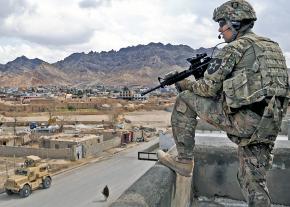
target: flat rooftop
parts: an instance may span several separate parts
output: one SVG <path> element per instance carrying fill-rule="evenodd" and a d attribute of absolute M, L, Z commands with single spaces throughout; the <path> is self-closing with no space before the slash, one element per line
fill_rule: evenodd
<path fill-rule="evenodd" d="M 72 135 L 64 134 L 57 134 L 59 135 L 49 136 L 44 136 L 43 139 L 54 140 L 60 141 L 64 141 L 77 142 L 84 141 L 92 139 L 100 138 L 100 136 L 94 135 L 93 134 L 89 135 L 81 135 L 83 134 L 74 135 L 70 134 Z"/>

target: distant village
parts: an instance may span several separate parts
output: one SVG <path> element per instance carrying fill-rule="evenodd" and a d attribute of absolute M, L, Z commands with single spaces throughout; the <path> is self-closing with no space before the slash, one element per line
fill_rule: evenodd
<path fill-rule="evenodd" d="M 0 87 L 0 96 L 1 100 L 6 101 L 13 101 L 20 100 L 24 104 L 37 99 L 48 99 L 52 98 L 73 99 L 83 99 L 97 97 L 106 97 L 116 99 L 121 99 L 135 101 L 143 101 L 148 100 L 149 94 L 141 96 L 141 93 L 149 89 L 148 87 L 144 87 L 136 85 L 130 86 L 111 86 L 98 85 L 87 88 L 83 88 L 64 86 L 42 86 L 22 88 L 6 87 Z M 162 88 L 154 91 L 150 93 L 152 96 L 176 94 L 176 90 L 171 87 L 166 88 Z"/>
<path fill-rule="evenodd" d="M 141 97 L 141 93 L 149 89 L 148 87 L 137 86 L 110 86 L 99 85 L 89 88 L 83 88 L 63 86 L 42 86 L 23 88 L 0 87 L 0 189 L 5 176 L 3 176 L 1 182 L 1 174 L 6 174 L 7 163 L 8 165 L 8 171 L 13 168 L 13 161 L 9 161 L 9 157 L 20 159 L 30 155 L 34 155 L 47 159 L 66 160 L 71 162 L 91 157 L 99 157 L 104 151 L 119 147 L 123 147 L 131 143 L 143 142 L 159 135 L 160 128 L 156 126 L 146 126 L 126 118 L 125 115 L 131 112 L 161 111 L 171 110 L 176 96 L 176 92 L 175 88 L 161 88 Z M 52 171 L 56 171 L 62 167 L 52 163 Z"/>

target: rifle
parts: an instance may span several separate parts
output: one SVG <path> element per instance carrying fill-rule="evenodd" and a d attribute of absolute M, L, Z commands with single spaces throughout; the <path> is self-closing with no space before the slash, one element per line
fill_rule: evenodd
<path fill-rule="evenodd" d="M 206 52 L 202 54 L 197 54 L 196 57 L 188 58 L 187 61 L 191 64 L 189 68 L 190 69 L 185 70 L 181 72 L 173 71 L 165 75 L 164 78 L 158 77 L 159 85 L 146 91 L 141 93 L 141 97 L 159 88 L 163 88 L 170 85 L 174 84 L 192 75 L 194 75 L 195 79 L 197 80 L 203 77 L 209 63 L 212 58 L 207 56 Z"/>

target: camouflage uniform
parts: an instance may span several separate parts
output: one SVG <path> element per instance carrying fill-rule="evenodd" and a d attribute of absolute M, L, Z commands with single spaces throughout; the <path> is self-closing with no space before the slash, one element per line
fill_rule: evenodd
<path fill-rule="evenodd" d="M 266 172 L 271 166 L 273 157 L 272 150 L 281 125 L 282 118 L 285 114 L 288 103 L 287 92 L 288 94 L 288 77 L 287 68 L 283 54 L 278 44 L 269 39 L 255 35 L 249 28 L 234 40 L 221 49 L 210 63 L 203 79 L 192 82 L 188 81 L 182 83 L 186 89 L 178 94 L 171 119 L 173 134 L 176 144 L 179 158 L 193 160 L 194 136 L 198 117 L 226 132 L 229 138 L 238 145 L 238 153 L 240 166 L 238 172 L 238 179 L 243 193 L 248 202 L 249 206 L 270 206 L 270 199 L 266 185 Z M 226 16 L 220 12 L 226 10 L 231 14 L 232 6 L 241 14 L 236 16 L 236 20 L 241 20 L 244 14 L 243 11 L 251 12 L 252 19 L 256 21 L 254 9 L 247 9 L 251 6 L 246 2 L 242 0 L 232 0 L 224 4 L 214 12 L 214 20 L 218 21 L 219 16 Z"/>

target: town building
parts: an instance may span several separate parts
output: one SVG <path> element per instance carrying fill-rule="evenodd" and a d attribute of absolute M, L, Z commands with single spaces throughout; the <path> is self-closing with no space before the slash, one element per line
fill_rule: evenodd
<path fill-rule="evenodd" d="M 57 149 L 64 148 L 68 148 L 73 149 L 76 156 L 79 159 L 86 157 L 100 154 L 103 150 L 103 136 L 101 135 L 87 135 L 77 134 L 72 136 L 71 134 L 57 134 L 59 135 L 49 136 L 42 136 L 41 138 L 40 147 L 45 148 L 53 148 Z"/>

